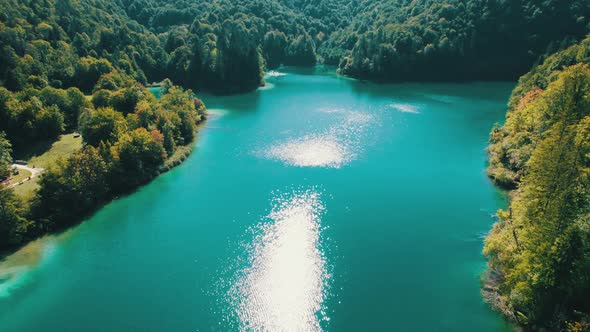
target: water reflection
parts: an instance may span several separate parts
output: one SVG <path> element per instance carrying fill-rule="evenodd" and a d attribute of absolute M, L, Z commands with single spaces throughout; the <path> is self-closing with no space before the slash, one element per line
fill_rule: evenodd
<path fill-rule="evenodd" d="M 319 193 L 311 191 L 299 192 L 277 198 L 267 221 L 260 225 L 260 234 L 255 238 L 251 247 L 248 267 L 241 271 L 238 279 L 231 292 L 237 316 L 240 322 L 240 330 L 269 331 L 321 331 L 321 322 L 327 319 L 324 306 L 329 276 L 324 255 L 320 247 L 320 224 L 323 207 Z"/>
<path fill-rule="evenodd" d="M 264 158 L 279 161 L 289 166 L 306 167 L 340 168 L 356 158 L 363 149 L 361 142 L 369 126 L 373 122 L 374 118 L 372 114 L 363 112 L 334 108 L 328 109 L 319 109 L 318 112 L 334 115 L 340 124 L 328 128 L 320 132 L 292 138 L 277 142 L 265 148 L 257 154 Z"/>

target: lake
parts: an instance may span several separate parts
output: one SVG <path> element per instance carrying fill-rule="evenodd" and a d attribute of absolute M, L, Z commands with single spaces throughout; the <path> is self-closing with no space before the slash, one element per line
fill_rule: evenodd
<path fill-rule="evenodd" d="M 480 279 L 487 266 L 482 252 L 483 238 L 494 222 L 493 213 L 506 204 L 505 196 L 485 176 L 487 135 L 495 122 L 502 122 L 513 83 L 421 84 L 380 85 L 342 78 L 319 66 L 314 69 L 283 68 L 267 76 L 268 85 L 252 93 L 225 97 L 201 95 L 211 113 L 189 160 L 133 194 L 110 203 L 86 221 L 64 233 L 37 240 L 0 263 L 0 328 L 3 332 L 48 331 L 204 331 L 252 330 L 309 331 L 509 331 L 513 328 L 485 304 L 480 294 Z"/>

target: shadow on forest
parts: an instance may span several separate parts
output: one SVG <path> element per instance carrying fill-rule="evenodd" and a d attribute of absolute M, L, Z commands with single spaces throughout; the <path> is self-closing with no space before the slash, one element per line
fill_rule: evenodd
<path fill-rule="evenodd" d="M 14 153 L 14 160 L 29 160 L 34 157 L 39 156 L 45 153 L 50 150 L 52 146 L 58 139 L 48 139 L 30 144 L 20 145 L 13 147 Z"/>

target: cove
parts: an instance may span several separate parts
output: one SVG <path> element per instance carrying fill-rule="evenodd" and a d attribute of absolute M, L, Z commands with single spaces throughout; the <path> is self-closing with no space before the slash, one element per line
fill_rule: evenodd
<path fill-rule="evenodd" d="M 131 195 L 112 202 L 83 223 L 62 234 L 42 238 L 0 262 L 0 327 L 2 331 L 203 331 L 251 330 L 406 331 L 511 331 L 512 327 L 484 303 L 480 294 L 480 276 L 486 265 L 482 255 L 483 237 L 493 224 L 493 213 L 506 204 L 504 196 L 485 177 L 485 147 L 492 124 L 502 120 L 513 83 L 427 84 L 380 85 L 341 78 L 324 69 L 281 68 L 267 77 L 268 85 L 253 93 L 224 97 L 202 96 L 211 113 L 189 160 Z"/>

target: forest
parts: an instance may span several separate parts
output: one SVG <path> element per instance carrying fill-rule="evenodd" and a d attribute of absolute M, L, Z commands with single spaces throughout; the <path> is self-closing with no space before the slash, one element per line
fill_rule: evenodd
<path fill-rule="evenodd" d="M 590 31 L 590 0 L 234 0 L 0 0 L 0 179 L 8 176 L 14 156 L 38 143 L 55 141 L 63 134 L 81 133 L 84 147 L 46 170 L 32 199 L 23 199 L 11 189 L 0 190 L 0 250 L 16 247 L 40 235 L 69 226 L 113 198 L 133 190 L 174 164 L 179 152 L 194 142 L 197 124 L 204 119 L 205 106 L 192 92 L 235 93 L 250 91 L 264 84 L 264 71 L 286 65 L 309 66 L 320 64 L 335 66 L 341 75 L 380 82 L 424 81 L 516 80 L 522 75 L 509 103 L 506 121 L 491 131 L 488 174 L 497 185 L 512 190 L 510 208 L 497 214 L 499 219 L 484 244 L 490 267 L 484 286 L 487 299 L 507 316 L 528 327 L 579 330 L 589 329 L 590 267 L 590 238 L 588 188 L 590 127 L 588 97 L 590 93 L 590 39 L 584 39 Z M 157 101 L 145 87 L 152 82 L 162 82 L 163 97 Z"/>
<path fill-rule="evenodd" d="M 489 268 L 484 293 L 492 304 L 514 320 L 533 329 L 548 327 L 552 330 L 584 331 L 589 328 L 590 296 L 590 198 L 589 194 L 590 154 L 590 38 L 549 57 L 521 78 L 511 97 L 505 124 L 494 128 L 490 136 L 488 175 L 502 187 L 514 189 L 508 209 L 498 211 L 498 220 L 485 242 L 484 254 L 489 258 Z"/>
<path fill-rule="evenodd" d="M 143 84 L 168 78 L 185 87 L 226 93 L 252 90 L 263 84 L 263 71 L 283 65 L 312 65 L 319 63 L 337 66 L 341 74 L 376 81 L 422 81 L 506 80 L 518 78 L 543 56 L 565 48 L 585 37 L 589 24 L 590 5 L 588 0 L 561 1 L 557 0 L 473 0 L 415 1 L 271 0 L 208 1 L 200 0 L 169 1 L 165 0 L 94 0 L 33 1 L 0 0 L 0 80 L 7 89 L 15 91 L 27 86 L 65 88 L 75 86 L 88 93 L 102 74 L 112 66 Z"/>

